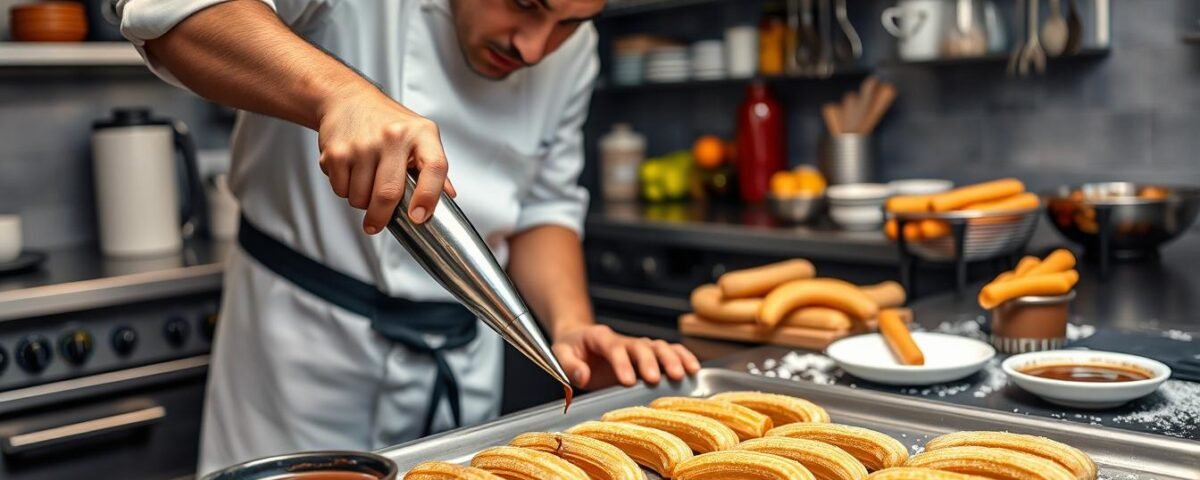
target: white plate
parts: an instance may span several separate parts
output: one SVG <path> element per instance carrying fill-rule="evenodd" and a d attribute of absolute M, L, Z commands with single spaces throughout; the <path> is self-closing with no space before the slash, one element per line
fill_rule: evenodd
<path fill-rule="evenodd" d="M 1132 355 L 1110 352 L 1083 350 L 1057 350 L 1055 351 L 1033 352 L 1012 356 L 1002 363 L 1003 370 L 1017 386 L 1038 396 L 1051 403 L 1077 408 L 1094 409 L 1113 408 L 1152 393 L 1171 376 L 1171 369 L 1165 364 L 1148 358 Z M 1150 371 L 1154 376 L 1150 379 L 1127 382 L 1111 383 L 1082 382 L 1048 379 L 1021 373 L 1020 369 L 1038 363 L 1108 363 L 1132 365 Z"/>
<path fill-rule="evenodd" d="M 891 187 L 895 195 L 927 195 L 939 193 L 947 191 L 953 188 L 954 184 L 951 180 L 931 179 L 905 179 L 888 182 L 888 186 Z"/>
<path fill-rule="evenodd" d="M 829 186 L 825 194 L 830 201 L 835 203 L 841 201 L 851 202 L 874 201 L 881 203 L 893 192 L 887 184 L 871 183 L 855 183 Z"/>
<path fill-rule="evenodd" d="M 849 337 L 835 342 L 827 347 L 825 353 L 847 372 L 857 377 L 878 383 L 890 385 L 915 386 L 949 382 L 969 376 L 979 371 L 995 354 L 995 350 L 986 343 L 961 336 L 924 332 L 912 332 L 913 339 L 925 356 L 925 364 L 920 366 L 903 365 L 898 362 L 881 334 L 874 333 Z"/>

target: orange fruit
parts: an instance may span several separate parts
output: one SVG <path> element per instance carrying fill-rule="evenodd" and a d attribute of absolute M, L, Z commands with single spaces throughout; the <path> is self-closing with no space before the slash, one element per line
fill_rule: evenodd
<path fill-rule="evenodd" d="M 770 188 L 772 193 L 778 197 L 788 197 L 793 196 L 799 193 L 799 187 L 798 178 L 790 172 L 786 171 L 780 171 L 773 174 L 770 181 Z"/>
<path fill-rule="evenodd" d="M 822 174 L 814 168 L 807 166 L 801 166 L 794 171 L 798 190 L 806 194 L 817 195 L 823 193 L 826 187 L 826 181 Z"/>
<path fill-rule="evenodd" d="M 714 135 L 705 135 L 700 137 L 694 142 L 692 150 L 693 157 L 697 165 L 703 168 L 714 168 L 720 165 L 724 159 L 725 155 L 725 146 L 723 141 L 718 137 Z"/>

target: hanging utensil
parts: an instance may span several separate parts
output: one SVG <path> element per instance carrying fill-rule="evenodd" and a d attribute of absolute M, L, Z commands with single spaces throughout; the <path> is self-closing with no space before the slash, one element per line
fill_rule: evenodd
<path fill-rule="evenodd" d="M 1062 54 L 1066 49 L 1070 34 L 1068 23 L 1061 13 L 1061 7 L 1060 0 L 1049 0 L 1049 13 L 1048 17 L 1042 25 L 1040 32 L 1040 41 L 1048 55 L 1056 57 Z"/>
<path fill-rule="evenodd" d="M 1010 76 L 1016 76 L 1018 72 L 1019 61 L 1024 48 L 1022 29 L 1023 24 L 1020 20 L 1023 16 L 1024 11 L 1023 9 L 1025 0 L 1013 0 L 1015 10 L 1014 17 L 1014 45 L 1007 67 L 1007 74 Z"/>
<path fill-rule="evenodd" d="M 816 12 L 818 23 L 818 32 L 820 40 L 819 57 L 815 72 L 818 77 L 825 78 L 831 77 L 835 69 L 833 55 L 833 45 L 834 39 L 832 15 L 830 0 L 818 0 L 818 6 Z"/>
<path fill-rule="evenodd" d="M 1038 35 L 1038 23 L 1039 19 L 1038 0 L 1029 0 L 1029 4 L 1027 10 L 1028 23 L 1027 28 L 1027 38 L 1026 43 L 1022 50 L 1017 71 L 1022 75 L 1028 75 L 1031 69 L 1037 71 L 1035 72 L 1042 75 L 1045 71 L 1047 57 L 1041 46 Z"/>
<path fill-rule="evenodd" d="M 846 0 L 836 0 L 835 9 L 836 19 L 839 27 L 837 37 L 834 43 L 834 53 L 839 62 L 844 63 L 852 63 L 862 57 L 862 47 L 861 40 L 853 26 L 849 20 L 848 16 Z"/>
<path fill-rule="evenodd" d="M 987 51 L 987 41 L 983 32 L 975 24 L 973 0 L 958 0 L 957 8 L 956 29 L 948 35 L 943 46 L 943 52 L 950 57 L 968 57 L 979 56 Z"/>
<path fill-rule="evenodd" d="M 1068 38 L 1065 53 L 1071 55 L 1078 54 L 1082 47 L 1083 27 L 1082 20 L 1079 14 L 1079 10 L 1075 0 L 1068 0 L 1068 12 L 1067 16 L 1068 34 Z"/>
<path fill-rule="evenodd" d="M 821 41 L 815 22 L 813 11 L 813 0 L 800 0 L 800 23 L 797 33 L 795 57 L 795 62 L 801 74 L 812 75 L 819 60 Z"/>

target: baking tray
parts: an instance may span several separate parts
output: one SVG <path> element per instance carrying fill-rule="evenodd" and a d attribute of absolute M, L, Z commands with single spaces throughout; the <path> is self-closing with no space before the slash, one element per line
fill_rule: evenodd
<path fill-rule="evenodd" d="M 703 396 L 734 390 L 755 390 L 803 397 L 825 408 L 834 422 L 865 427 L 891 435 L 910 448 L 910 453 L 919 451 L 927 440 L 943 433 L 966 430 L 998 430 L 1046 436 L 1087 451 L 1100 467 L 1100 478 L 1116 480 L 1200 480 L 1200 442 L 1051 420 L 844 387 L 774 379 L 721 369 L 704 369 L 684 382 L 610 389 L 580 397 L 565 416 L 560 402 L 515 413 L 485 424 L 447 432 L 386 449 L 377 452 L 396 461 L 403 472 L 422 461 L 441 460 L 466 464 L 477 451 L 488 447 L 507 444 L 517 434 L 533 431 L 562 431 L 584 420 L 597 419 L 605 412 L 623 407 L 646 404 L 658 397 L 676 395 Z M 661 478 L 648 472 L 649 479 Z"/>

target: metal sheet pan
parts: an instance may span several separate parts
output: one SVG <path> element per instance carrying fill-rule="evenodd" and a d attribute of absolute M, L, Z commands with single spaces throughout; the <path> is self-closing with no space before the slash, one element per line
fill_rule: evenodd
<path fill-rule="evenodd" d="M 694 377 L 679 383 L 611 389 L 584 396 L 564 416 L 561 404 L 552 404 L 516 413 L 486 424 L 448 432 L 383 450 L 379 453 L 396 461 L 403 472 L 422 461 L 438 459 L 466 464 L 474 453 L 487 447 L 505 444 L 519 433 L 534 431 L 560 431 L 585 420 L 597 419 L 605 412 L 622 407 L 646 404 L 657 397 L 675 395 L 703 396 L 731 390 L 755 390 L 800 396 L 821 405 L 829 412 L 834 422 L 860 426 L 883 432 L 897 438 L 914 452 L 919 451 L 927 440 L 943 433 L 966 430 L 997 430 L 1045 436 L 1077 447 L 1089 453 L 1100 467 L 1100 478 L 1119 480 L 1200 480 L 1200 442 L 1051 420 L 843 387 L 779 380 L 719 369 L 704 369 Z M 660 478 L 648 473 L 650 479 Z"/>

